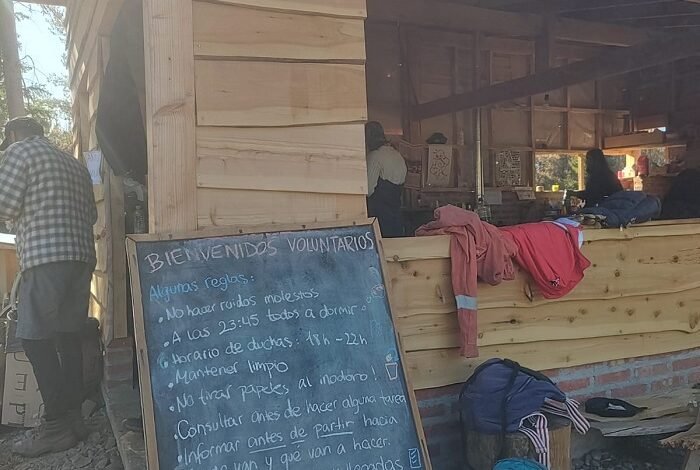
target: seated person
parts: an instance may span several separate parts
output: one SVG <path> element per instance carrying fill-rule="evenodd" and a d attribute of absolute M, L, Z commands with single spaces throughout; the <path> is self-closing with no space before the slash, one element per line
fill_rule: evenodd
<path fill-rule="evenodd" d="M 406 180 L 407 168 L 405 161 L 401 154 L 391 146 L 386 138 L 382 125 L 377 122 L 368 122 L 365 129 L 366 137 L 368 184 L 368 215 L 378 219 L 383 237 L 399 237 L 404 235 L 404 231 L 401 213 L 401 199 L 403 186 Z"/>
<path fill-rule="evenodd" d="M 587 207 L 593 207 L 599 204 L 605 198 L 623 190 L 622 185 L 614 173 L 609 167 L 602 149 L 592 149 L 586 153 L 586 167 L 585 190 L 574 192 L 573 195 L 585 201 Z"/>

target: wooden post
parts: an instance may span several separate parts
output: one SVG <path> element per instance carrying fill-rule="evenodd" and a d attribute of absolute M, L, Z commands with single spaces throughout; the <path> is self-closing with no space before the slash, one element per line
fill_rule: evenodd
<path fill-rule="evenodd" d="M 2 60 L 2 68 L 4 76 L 9 116 L 11 118 L 26 115 L 26 110 L 24 104 L 21 65 L 19 55 L 13 0 L 0 0 L 0 48 Z"/>
<path fill-rule="evenodd" d="M 194 63 L 192 0 L 143 0 L 143 7 L 146 90 L 146 114 L 148 154 L 149 228 L 152 233 L 197 230 L 195 126 Z"/>

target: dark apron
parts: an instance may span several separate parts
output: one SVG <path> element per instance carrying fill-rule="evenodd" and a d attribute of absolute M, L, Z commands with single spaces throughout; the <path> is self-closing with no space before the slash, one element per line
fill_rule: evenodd
<path fill-rule="evenodd" d="M 373 194 L 368 199 L 368 215 L 378 219 L 381 230 L 382 236 L 387 238 L 404 237 L 404 228 L 401 213 L 401 199 L 403 186 L 395 184 L 380 178 Z"/>

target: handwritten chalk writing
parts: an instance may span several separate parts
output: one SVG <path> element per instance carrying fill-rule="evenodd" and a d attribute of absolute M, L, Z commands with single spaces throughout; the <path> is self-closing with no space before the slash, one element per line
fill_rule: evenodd
<path fill-rule="evenodd" d="M 232 396 L 231 391 L 234 385 L 230 384 L 225 387 L 227 388 L 211 390 L 201 389 L 198 399 L 205 406 L 214 401 L 218 401 L 231 400 Z"/>
<path fill-rule="evenodd" d="M 289 388 L 283 384 L 274 384 L 270 381 L 269 385 L 249 385 L 239 386 L 238 389 L 244 402 L 253 395 L 259 399 L 264 396 L 286 396 L 289 392 Z"/>
<path fill-rule="evenodd" d="M 299 462 L 301 461 L 301 452 L 297 451 L 294 451 L 290 453 L 283 453 L 280 457 L 280 461 L 284 466 L 285 470 L 289 468 L 289 464 Z"/>
<path fill-rule="evenodd" d="M 323 306 L 319 312 L 319 318 L 323 319 L 331 317 L 338 316 L 355 315 L 359 308 L 357 305 L 333 306 L 329 306 L 323 303 Z"/>
<path fill-rule="evenodd" d="M 229 342 L 228 346 L 226 348 L 225 353 L 228 355 L 237 355 L 243 353 L 244 351 L 242 344 L 240 343 Z"/>
<path fill-rule="evenodd" d="M 218 277 L 206 277 L 204 280 L 204 284 L 206 288 L 213 289 L 218 289 L 222 291 L 228 291 L 229 286 L 236 285 L 247 285 L 251 280 L 246 276 L 242 274 L 230 274 L 226 274 Z"/>
<path fill-rule="evenodd" d="M 292 405 L 291 400 L 287 399 L 287 407 L 284 412 L 284 417 L 287 419 L 293 418 L 297 418 L 302 415 L 302 412 L 300 407 L 294 406 Z"/>
<path fill-rule="evenodd" d="M 251 314 L 253 315 L 241 317 L 237 319 L 233 319 L 226 321 L 219 321 L 218 324 L 220 330 L 219 332 L 219 336 L 230 333 L 238 329 L 248 326 L 257 327 L 259 324 L 259 320 L 257 314 Z"/>
<path fill-rule="evenodd" d="M 210 360 L 218 358 L 220 355 L 220 350 L 217 348 L 207 348 L 193 351 L 183 354 L 175 353 L 171 353 L 172 362 L 174 365 L 178 365 L 186 363 L 191 363 L 199 361 Z"/>
<path fill-rule="evenodd" d="M 143 297 L 143 318 L 152 390 L 144 395 L 154 398 L 158 458 L 162 468 L 186 470 L 413 470 L 414 460 L 422 464 L 423 455 L 408 400 L 409 396 L 390 313 L 375 235 L 364 225 L 351 228 L 136 243 L 136 251 Z M 411 458 L 411 449 L 419 451 L 418 460 Z"/>
<path fill-rule="evenodd" d="M 238 293 L 237 298 L 225 300 L 220 302 L 219 305 L 222 311 L 231 310 L 237 308 L 241 308 L 252 307 L 257 305 L 257 301 L 256 296 L 244 297 Z"/>
<path fill-rule="evenodd" d="M 150 302 L 169 302 L 172 296 L 193 293 L 198 291 L 199 289 L 197 282 L 193 282 L 173 284 L 171 285 L 163 285 L 159 284 L 151 286 L 149 291 Z"/>
<path fill-rule="evenodd" d="M 310 459 L 315 459 L 329 455 L 332 451 L 331 446 L 327 445 L 322 447 L 316 447 L 307 450 L 308 455 Z"/>
<path fill-rule="evenodd" d="M 397 404 L 401 405 L 406 404 L 406 399 L 405 395 L 401 394 L 390 394 L 384 395 L 383 393 L 380 397 L 384 405 L 397 405 Z"/>
<path fill-rule="evenodd" d="M 310 253 L 319 253 L 356 252 L 374 249 L 374 241 L 371 231 L 361 236 L 346 235 L 348 236 L 309 237 L 289 239 L 287 241 L 290 251 L 293 253 L 305 252 Z"/>
<path fill-rule="evenodd" d="M 192 248 L 178 248 L 159 253 L 150 253 L 143 257 L 149 268 L 149 273 L 152 274 L 167 266 L 168 267 L 183 265 L 187 263 L 200 262 L 206 262 L 212 259 L 219 259 L 232 258 L 237 260 L 256 257 L 269 256 L 275 256 L 279 250 L 269 240 L 255 243 L 248 242 L 229 244 L 210 245 L 203 248 L 198 247 Z"/>
<path fill-rule="evenodd" d="M 298 310 L 295 309 L 290 311 L 285 308 L 282 312 L 273 312 L 272 310 L 268 309 L 267 317 L 270 322 L 286 321 L 300 318 L 300 314 Z"/>
<path fill-rule="evenodd" d="M 278 293 L 273 293 L 265 295 L 264 300 L 265 304 L 279 304 L 284 302 L 289 303 L 293 303 L 305 300 L 314 299 L 318 298 L 320 294 L 315 288 L 309 288 L 311 289 L 290 292 L 282 290 Z"/>
<path fill-rule="evenodd" d="M 366 339 L 362 334 L 353 333 L 349 333 L 345 332 L 343 337 L 336 338 L 336 342 L 344 343 L 349 346 L 354 346 L 367 345 L 368 343 Z"/>
<path fill-rule="evenodd" d="M 217 377 L 234 375 L 238 374 L 238 361 L 231 364 L 217 367 L 215 366 L 209 366 L 197 369 L 185 370 L 176 369 L 176 383 L 183 383 L 187 385 L 193 382 L 209 377 Z"/>
<path fill-rule="evenodd" d="M 339 383 L 360 382 L 364 382 L 368 380 L 368 375 L 364 373 L 350 373 L 342 370 L 337 374 L 324 374 L 319 381 L 321 385 L 333 385 Z"/>
<path fill-rule="evenodd" d="M 247 441 L 247 445 L 249 449 L 255 449 L 261 447 L 268 447 L 283 442 L 284 438 L 281 432 L 270 432 L 266 431 L 264 434 L 249 437 Z"/>
<path fill-rule="evenodd" d="M 199 436 L 206 436 L 211 433 L 236 427 L 242 425 L 242 416 L 229 416 L 218 412 L 218 419 L 214 421 L 192 424 L 189 420 L 185 419 L 180 420 L 177 424 L 177 434 L 179 439 L 184 440 L 192 439 Z"/>
<path fill-rule="evenodd" d="M 306 413 L 309 414 L 315 413 L 317 414 L 321 414 L 333 412 L 337 409 L 338 400 L 334 400 L 325 402 L 311 402 L 306 399 L 305 404 Z"/>
<path fill-rule="evenodd" d="M 317 438 L 336 433 L 348 431 L 350 429 L 354 426 L 354 421 L 345 419 L 338 417 L 337 419 L 331 422 L 314 424 L 313 428 L 314 432 Z"/>
<path fill-rule="evenodd" d="M 195 341 L 208 338 L 211 334 L 209 328 L 205 327 L 206 328 L 195 328 L 186 330 L 186 335 L 187 340 L 191 341 Z M 172 343 L 176 344 L 181 342 L 181 335 L 176 331 L 174 331 L 172 337 Z"/>
<path fill-rule="evenodd" d="M 365 427 L 379 427 L 390 426 L 398 423 L 397 417 L 391 416 L 368 416 L 363 413 L 363 423 Z"/>
<path fill-rule="evenodd" d="M 327 346 L 332 344 L 330 340 L 323 334 L 319 334 L 313 333 L 309 331 L 306 337 L 306 341 L 310 343 L 311 345 L 316 346 L 320 346 L 322 345 Z"/>
<path fill-rule="evenodd" d="M 214 456 L 219 456 L 237 453 L 239 451 L 240 441 L 236 440 L 237 441 L 227 441 L 212 445 L 208 445 L 204 443 L 199 443 L 195 449 L 188 450 L 187 446 L 183 446 L 182 452 L 178 457 L 178 461 L 186 465 L 190 465 L 194 463 L 200 465 L 205 461 Z"/>
<path fill-rule="evenodd" d="M 353 446 L 354 450 L 362 450 L 383 449 L 389 445 L 389 440 L 386 438 L 373 438 L 357 439 L 353 437 Z"/>
<path fill-rule="evenodd" d="M 177 411 L 180 412 L 185 409 L 189 407 L 194 406 L 194 397 L 190 394 L 184 394 L 176 396 Z"/>
<path fill-rule="evenodd" d="M 272 380 L 273 373 L 282 374 L 288 371 L 289 367 L 287 363 L 283 361 L 278 361 L 264 362 L 254 361 L 248 360 L 247 363 L 250 373 L 256 373 L 261 372 L 266 373 Z"/>
<path fill-rule="evenodd" d="M 264 350 L 267 351 L 272 351 L 276 349 L 286 349 L 294 347 L 294 342 L 288 337 L 274 337 L 271 335 L 265 338 L 261 338 L 251 337 L 247 344 L 247 349 L 252 352 Z"/>
<path fill-rule="evenodd" d="M 265 410 L 261 411 L 256 410 L 251 412 L 250 421 L 253 423 L 276 422 L 281 418 L 282 414 L 276 411 Z"/>
<path fill-rule="evenodd" d="M 189 304 L 186 304 L 184 309 L 175 307 L 166 308 L 166 320 L 180 319 L 186 316 L 189 317 L 199 317 L 216 312 L 216 304 L 207 304 L 207 305 L 191 307 Z"/>
<path fill-rule="evenodd" d="M 373 461 L 366 463 L 356 464 L 348 463 L 345 470 L 402 470 L 405 468 L 401 463 L 401 459 L 388 459 L 383 456 L 379 456 L 379 460 Z"/>
<path fill-rule="evenodd" d="M 368 405 L 377 403 L 376 397 L 372 395 L 365 395 L 359 397 L 349 396 L 342 400 L 342 407 L 345 409 L 352 409 L 355 415 L 359 414 L 360 408 Z"/>

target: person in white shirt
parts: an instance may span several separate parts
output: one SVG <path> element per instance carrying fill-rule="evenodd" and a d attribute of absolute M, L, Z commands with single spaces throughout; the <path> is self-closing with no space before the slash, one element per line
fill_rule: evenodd
<path fill-rule="evenodd" d="M 367 156 L 368 182 L 368 211 L 369 217 L 377 217 L 383 237 L 399 237 L 404 235 L 404 229 L 401 214 L 401 199 L 403 186 L 406 180 L 407 168 L 405 161 L 401 154 L 389 144 L 382 126 L 378 121 L 367 122 L 365 129 Z"/>

